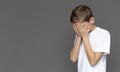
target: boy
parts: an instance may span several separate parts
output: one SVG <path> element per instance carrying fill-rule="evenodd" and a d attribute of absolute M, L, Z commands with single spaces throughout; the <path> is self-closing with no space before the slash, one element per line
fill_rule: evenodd
<path fill-rule="evenodd" d="M 75 31 L 76 35 L 73 48 L 72 49 L 70 53 L 70 59 L 73 63 L 74 62 L 78 61 L 78 72 L 106 72 L 106 54 L 107 56 L 110 52 L 110 33 L 106 30 L 96 26 L 95 25 L 94 23 L 95 19 L 93 16 L 91 9 L 88 6 L 84 5 L 80 5 L 78 6 L 73 10 L 70 18 L 70 22 L 72 23 L 74 31 Z"/>

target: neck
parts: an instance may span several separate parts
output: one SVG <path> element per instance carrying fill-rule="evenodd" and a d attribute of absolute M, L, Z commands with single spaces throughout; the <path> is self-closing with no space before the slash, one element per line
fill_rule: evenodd
<path fill-rule="evenodd" d="M 94 24 L 90 32 L 94 31 L 96 28 L 96 26 Z"/>

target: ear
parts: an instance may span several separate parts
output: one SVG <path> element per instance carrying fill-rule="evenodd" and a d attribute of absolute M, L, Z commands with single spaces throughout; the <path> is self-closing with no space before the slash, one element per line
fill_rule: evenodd
<path fill-rule="evenodd" d="M 89 23 L 94 24 L 95 20 L 95 18 L 93 17 L 91 17 Z"/>

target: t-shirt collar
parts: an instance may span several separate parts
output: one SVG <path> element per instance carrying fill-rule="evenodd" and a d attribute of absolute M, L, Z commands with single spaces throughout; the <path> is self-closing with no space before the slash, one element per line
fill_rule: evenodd
<path fill-rule="evenodd" d="M 99 27 L 96 27 L 94 30 L 89 33 L 89 35 L 91 35 L 95 32 L 96 32 L 97 29 L 99 29 Z"/>

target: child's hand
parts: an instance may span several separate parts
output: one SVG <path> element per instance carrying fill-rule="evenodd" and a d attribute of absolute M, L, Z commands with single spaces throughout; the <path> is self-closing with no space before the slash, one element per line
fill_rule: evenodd
<path fill-rule="evenodd" d="M 90 30 L 86 24 L 84 23 L 80 24 L 77 24 L 77 29 L 82 38 L 88 36 Z"/>
<path fill-rule="evenodd" d="M 74 23 L 73 26 L 73 28 L 77 35 L 77 37 L 81 37 L 79 32 L 76 26 L 78 24 Z"/>

